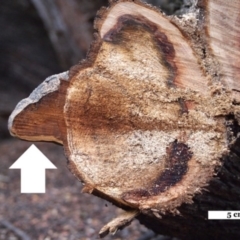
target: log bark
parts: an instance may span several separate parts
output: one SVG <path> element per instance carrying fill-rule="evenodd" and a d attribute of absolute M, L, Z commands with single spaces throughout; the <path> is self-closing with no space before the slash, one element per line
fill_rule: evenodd
<path fill-rule="evenodd" d="M 85 184 L 83 191 L 106 199 L 126 210 L 127 214 L 118 217 L 103 228 L 100 232 L 101 237 L 122 228 L 136 217 L 145 225 L 157 232 L 184 238 L 205 238 L 234 237 L 239 236 L 236 222 L 227 223 L 219 229 L 222 223 L 207 221 L 207 210 L 239 209 L 239 158 L 233 154 L 238 153 L 239 111 L 240 92 L 239 77 L 239 63 L 240 45 L 238 44 L 240 25 L 238 20 L 239 16 L 240 4 L 236 1 L 227 4 L 221 0 L 199 1 L 195 10 L 179 18 L 166 16 L 157 9 L 139 1 L 121 0 L 110 2 L 109 8 L 103 8 L 99 11 L 95 21 L 96 34 L 87 58 L 68 72 L 48 78 L 26 99 L 19 103 L 9 119 L 9 129 L 12 135 L 26 140 L 53 141 L 63 144 L 68 160 L 69 169 Z M 226 26 L 229 27 L 231 41 L 226 42 L 226 36 L 224 32 Z M 234 13 L 225 16 L 226 10 Z"/>

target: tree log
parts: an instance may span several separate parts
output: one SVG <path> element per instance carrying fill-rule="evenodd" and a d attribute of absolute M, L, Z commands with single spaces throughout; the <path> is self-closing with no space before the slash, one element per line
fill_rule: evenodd
<path fill-rule="evenodd" d="M 107 0 L 99 0 L 95 1 L 89 0 L 88 1 L 84 0 L 79 1 L 73 0 L 66 1 L 60 0 L 48 0 L 44 1 L 36 0 L 31 0 L 38 12 L 48 31 L 50 39 L 51 40 L 63 68 L 67 69 L 74 64 L 75 64 L 81 59 L 83 59 L 90 44 L 92 40 L 92 25 L 91 20 L 94 16 L 96 11 L 102 4 L 107 3 Z"/>
<path fill-rule="evenodd" d="M 239 56 L 240 52 L 239 37 L 240 26 L 239 17 L 240 3 L 233 1 L 226 3 L 221 0 L 199 1 L 195 10 L 179 18 L 166 16 L 157 9 L 140 1 L 120 0 L 110 2 L 110 7 L 99 10 L 95 22 L 95 39 L 85 60 L 65 73 L 53 76 L 44 81 L 29 97 L 18 104 L 9 119 L 9 129 L 12 135 L 30 141 L 52 141 L 63 144 L 68 160 L 69 169 L 85 184 L 83 191 L 106 199 L 128 211 L 124 216 L 120 216 L 104 227 L 100 232 L 101 236 L 114 232 L 128 224 L 136 216 L 142 223 L 157 232 L 184 238 L 203 238 L 235 237 L 240 235 L 234 222 L 222 226 L 221 222 L 211 222 L 207 220 L 207 210 L 239 209 L 239 158 L 235 157 L 240 118 L 239 109 L 240 94 L 239 65 Z M 226 41 L 225 31 L 227 25 L 231 41 Z M 231 13 L 224 15 L 226 9 Z"/>

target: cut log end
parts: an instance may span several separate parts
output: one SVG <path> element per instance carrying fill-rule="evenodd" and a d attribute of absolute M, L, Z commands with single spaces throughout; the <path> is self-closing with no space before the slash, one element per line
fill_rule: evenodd
<path fill-rule="evenodd" d="M 18 137 L 25 140 L 32 141 L 51 141 L 59 143 L 62 143 L 62 136 L 65 131 L 63 115 L 63 109 L 65 98 L 66 91 L 68 84 L 68 72 L 63 72 L 65 73 L 57 74 L 47 78 L 43 83 L 34 90 L 28 98 L 22 100 L 16 107 L 9 118 L 8 125 L 9 130 L 12 136 Z"/>
<path fill-rule="evenodd" d="M 195 193 L 208 184 L 220 163 L 220 159 L 227 151 L 228 146 L 226 128 L 224 124 L 224 116 L 232 110 L 232 101 L 229 93 L 219 84 L 209 83 L 202 70 L 188 40 L 182 35 L 181 31 L 164 16 L 151 7 L 129 1 L 120 1 L 100 13 L 96 24 L 99 35 L 90 52 L 88 59 L 71 73 L 71 86 L 68 90 L 67 94 L 64 114 L 68 131 L 68 140 L 64 144 L 68 152 L 72 171 L 91 187 L 122 204 L 143 210 L 159 209 L 160 212 L 172 211 L 184 202 L 190 202 Z"/>

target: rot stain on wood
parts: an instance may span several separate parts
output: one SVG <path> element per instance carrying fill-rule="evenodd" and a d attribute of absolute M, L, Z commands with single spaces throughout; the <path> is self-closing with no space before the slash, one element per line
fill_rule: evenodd
<path fill-rule="evenodd" d="M 149 189 L 139 189 L 128 192 L 124 194 L 123 198 L 124 200 L 133 199 L 145 198 L 146 197 L 155 196 L 162 192 L 164 192 L 173 186 L 180 182 L 183 177 L 187 172 L 188 168 L 188 161 L 192 158 L 193 154 L 190 149 L 186 144 L 182 142 L 178 142 L 178 140 L 174 140 L 166 150 L 167 156 L 166 164 L 167 163 L 165 171 L 158 177 Z"/>
<path fill-rule="evenodd" d="M 174 61 L 175 55 L 175 51 L 173 45 L 165 34 L 158 29 L 160 28 L 142 16 L 141 17 L 133 16 L 127 14 L 120 17 L 114 27 L 111 29 L 104 35 L 103 40 L 108 42 L 117 43 L 122 42 L 121 30 L 123 30 L 128 27 L 132 27 L 136 29 L 141 28 L 141 26 L 145 30 L 149 32 L 153 35 L 153 43 L 154 41 L 156 45 L 158 49 L 158 50 L 163 56 L 161 60 L 165 66 L 169 69 L 169 76 L 167 80 L 167 83 L 169 87 L 174 87 L 174 83 L 175 77 L 177 74 L 177 67 Z"/>

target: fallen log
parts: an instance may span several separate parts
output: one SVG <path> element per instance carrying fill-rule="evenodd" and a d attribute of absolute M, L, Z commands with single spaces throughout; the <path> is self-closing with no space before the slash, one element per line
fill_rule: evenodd
<path fill-rule="evenodd" d="M 48 0 L 44 1 L 36 0 L 31 0 L 32 4 L 34 5 L 40 16 L 48 32 L 51 41 L 62 67 L 66 69 L 75 64 L 81 59 L 83 59 L 90 44 L 92 40 L 92 26 L 91 19 L 94 17 L 95 13 L 100 6 L 107 3 L 107 0 L 83 1 L 70 0 L 66 2 L 61 0 Z"/>
<path fill-rule="evenodd" d="M 105 199 L 128 211 L 125 215 L 117 217 L 100 231 L 100 236 L 104 236 L 109 232 L 113 233 L 128 224 L 136 217 L 144 224 L 157 232 L 187 239 L 205 238 L 236 237 L 240 235 L 236 222 L 212 222 L 207 219 L 207 210 L 239 210 L 240 191 L 239 186 L 239 159 L 235 155 L 239 153 L 238 147 L 240 86 L 239 73 L 240 46 L 239 41 L 240 22 L 239 17 L 240 3 L 236 1 L 226 2 L 222 0 L 199 1 L 191 12 L 178 18 L 165 16 L 157 9 L 139 1 L 122 0 L 110 2 L 110 7 L 99 10 L 95 22 L 95 38 L 86 59 L 66 72 L 48 78 L 26 99 L 22 100 L 16 107 L 9 119 L 9 129 L 12 135 L 30 141 L 52 141 L 63 144 L 70 170 L 84 185 L 83 191 Z M 224 34 L 227 26 L 229 35 Z"/>

